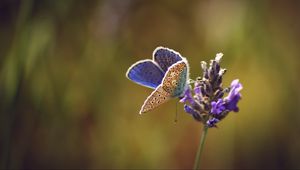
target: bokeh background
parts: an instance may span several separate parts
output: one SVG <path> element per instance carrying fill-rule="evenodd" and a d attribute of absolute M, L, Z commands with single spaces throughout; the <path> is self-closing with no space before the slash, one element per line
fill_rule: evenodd
<path fill-rule="evenodd" d="M 114 168 L 152 168 L 192 168 L 201 132 L 202 126 L 183 111 L 182 103 L 178 107 L 178 122 L 174 124 L 176 99 L 147 114 L 138 116 L 139 109 L 151 90 L 133 83 L 126 79 L 125 74 L 129 66 L 139 60 L 152 57 L 152 51 L 158 46 L 165 46 L 176 50 L 188 59 L 191 69 L 191 79 L 201 75 L 200 60 L 209 61 L 219 52 L 225 53 L 221 65 L 228 70 L 224 79 L 224 85 L 228 86 L 233 79 L 239 78 L 243 85 L 240 113 L 232 113 L 215 128 L 209 130 L 201 165 L 204 168 L 300 168 L 300 98 L 299 85 L 300 5 L 300 1 L 270 1 L 252 0 L 220 1 L 216 0 L 198 1 L 169 0 L 165 1 L 149 0 L 144 1 L 124 0 L 83 1 L 75 0 L 54 1 L 50 0 L 0 0 L 0 164 L 1 168 Z"/>

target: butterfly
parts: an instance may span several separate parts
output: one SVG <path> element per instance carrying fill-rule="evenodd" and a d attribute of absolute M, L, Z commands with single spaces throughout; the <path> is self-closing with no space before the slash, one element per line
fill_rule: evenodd
<path fill-rule="evenodd" d="M 154 89 L 154 90 L 147 98 L 144 102 L 139 113 L 141 114 L 150 111 L 173 98 L 182 97 L 185 91 L 188 87 L 189 67 L 187 60 L 183 57 L 177 52 L 171 49 L 164 47 L 157 47 L 153 52 L 153 59 L 151 60 L 149 59 L 141 60 L 133 64 L 128 70 L 125 76 L 132 81 L 140 85 Z"/>

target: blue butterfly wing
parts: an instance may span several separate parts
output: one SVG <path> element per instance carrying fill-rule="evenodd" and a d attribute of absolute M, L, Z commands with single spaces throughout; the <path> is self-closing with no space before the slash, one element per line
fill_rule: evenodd
<path fill-rule="evenodd" d="M 171 49 L 170 49 L 163 47 L 158 47 L 154 50 L 153 55 L 153 59 L 160 67 L 164 72 L 166 72 L 170 66 L 171 66 L 177 62 L 182 60 L 182 59 L 181 55 L 177 52 Z"/>
<path fill-rule="evenodd" d="M 126 74 L 127 77 L 134 82 L 140 85 L 148 87 L 154 89 L 159 85 L 160 85 L 164 76 L 164 73 L 159 66 L 155 64 L 152 60 L 142 60 L 132 65 L 128 70 Z"/>

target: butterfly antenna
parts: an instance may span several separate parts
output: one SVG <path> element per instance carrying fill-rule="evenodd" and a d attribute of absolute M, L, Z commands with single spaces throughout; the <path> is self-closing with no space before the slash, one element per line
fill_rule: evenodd
<path fill-rule="evenodd" d="M 179 101 L 177 101 L 176 104 L 175 112 L 175 116 L 174 123 L 177 123 L 178 121 L 178 105 Z"/>

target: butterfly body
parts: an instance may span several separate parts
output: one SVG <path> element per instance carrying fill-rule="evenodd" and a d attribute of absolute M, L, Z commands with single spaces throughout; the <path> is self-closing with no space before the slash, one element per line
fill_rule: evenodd
<path fill-rule="evenodd" d="M 159 47 L 154 50 L 153 55 L 153 60 L 143 60 L 136 63 L 131 66 L 128 70 L 126 74 L 129 79 L 136 83 L 150 88 L 155 89 L 147 98 L 144 103 L 139 114 L 147 112 L 155 108 L 173 98 L 180 97 L 182 96 L 187 87 L 188 73 L 189 69 L 188 64 L 186 59 L 182 57 L 179 53 L 167 48 Z"/>

